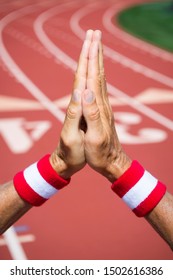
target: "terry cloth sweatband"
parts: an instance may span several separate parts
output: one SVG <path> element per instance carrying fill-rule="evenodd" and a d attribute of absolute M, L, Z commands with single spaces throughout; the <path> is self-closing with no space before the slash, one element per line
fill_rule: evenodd
<path fill-rule="evenodd" d="M 13 180 L 14 186 L 16 190 L 20 197 L 29 203 L 34 206 L 39 206 L 49 199 L 52 196 L 65 186 L 70 183 L 70 179 L 67 180 L 59 176 L 56 172 L 51 165 L 49 160 L 50 156 L 51 155 L 46 155 L 37 162 L 34 163 L 22 171 L 21 171 L 15 175 Z"/>
<path fill-rule="evenodd" d="M 117 179 L 112 185 L 112 189 L 132 210 L 138 217 L 143 217 L 148 213 L 157 205 L 164 195 L 166 191 L 166 186 L 159 181 L 141 166 L 138 162 L 134 160 L 128 170 L 126 170 L 124 174 Z"/>

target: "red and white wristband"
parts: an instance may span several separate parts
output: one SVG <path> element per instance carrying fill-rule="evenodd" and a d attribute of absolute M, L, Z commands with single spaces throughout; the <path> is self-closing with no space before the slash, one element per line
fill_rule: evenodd
<path fill-rule="evenodd" d="M 126 172 L 112 184 L 112 189 L 131 209 L 138 217 L 143 217 L 153 209 L 157 205 L 164 195 L 166 191 L 166 186 L 159 181 L 141 166 L 138 162 L 134 160 L 128 170 L 124 171 Z"/>
<path fill-rule="evenodd" d="M 14 186 L 19 196 L 30 204 L 34 206 L 39 206 L 41 205 L 56 193 L 70 182 L 70 179 L 67 180 L 59 176 L 56 172 L 51 165 L 49 160 L 50 156 L 51 155 L 46 155 L 37 162 L 34 163 L 22 171 L 21 171 L 14 176 L 13 180 Z"/>

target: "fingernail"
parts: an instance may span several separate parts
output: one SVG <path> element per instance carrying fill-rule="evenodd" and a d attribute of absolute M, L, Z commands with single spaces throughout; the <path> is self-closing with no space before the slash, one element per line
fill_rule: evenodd
<path fill-rule="evenodd" d="M 72 95 L 72 100 L 75 102 L 80 102 L 81 100 L 81 92 L 78 90 L 74 90 L 73 94 Z"/>
<path fill-rule="evenodd" d="M 96 30 L 95 33 L 98 40 L 101 40 L 102 36 L 102 32 L 100 30 Z"/>
<path fill-rule="evenodd" d="M 93 33 L 94 31 L 90 29 L 91 30 L 87 30 L 85 38 L 85 40 L 91 40 L 93 35 Z"/>
<path fill-rule="evenodd" d="M 93 93 L 93 92 L 88 89 L 87 89 L 84 94 L 85 101 L 88 103 L 92 103 L 93 102 L 95 97 Z"/>

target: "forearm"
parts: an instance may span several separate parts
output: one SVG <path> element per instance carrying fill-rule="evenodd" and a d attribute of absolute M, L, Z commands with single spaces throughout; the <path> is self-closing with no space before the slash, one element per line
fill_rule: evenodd
<path fill-rule="evenodd" d="M 172 250 L 173 250 L 173 196 L 167 192 L 159 203 L 150 213 L 146 215 L 146 219 L 159 234 L 169 245 Z"/>
<path fill-rule="evenodd" d="M 5 184 L 1 186 L 0 187 L 0 195 L 1 199 L 0 208 L 0 234 L 1 234 L 6 230 L 24 214 L 29 210 L 32 206 L 23 200 L 18 194 L 15 189 L 12 181 L 10 182 Z"/>
<path fill-rule="evenodd" d="M 173 251 L 173 196 L 166 191 L 166 186 L 154 177 L 146 170 L 136 161 L 133 161 L 131 165 L 117 180 L 113 183 L 112 188 L 122 199 L 131 209 L 136 215 L 140 217 L 144 217 L 167 243 L 168 243 Z"/>
<path fill-rule="evenodd" d="M 19 172 L 14 176 L 13 181 L 0 186 L 0 201 L 1 199 L 0 208 L 0 235 L 6 230 L 23 215 L 33 206 L 40 206 L 56 193 L 59 190 L 67 185 L 70 181 L 69 176 L 76 172 L 76 165 L 69 166 L 63 159 L 59 158 L 58 154 L 57 155 L 55 151 L 52 155 L 46 155 L 37 162 L 32 164 L 23 170 Z"/>

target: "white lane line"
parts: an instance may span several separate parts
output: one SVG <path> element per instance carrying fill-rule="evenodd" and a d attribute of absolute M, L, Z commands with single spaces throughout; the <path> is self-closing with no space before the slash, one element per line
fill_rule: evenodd
<path fill-rule="evenodd" d="M 3 233 L 4 239 L 7 245 L 13 260 L 27 260 L 27 257 L 23 248 L 16 234 L 14 227 L 10 227 L 4 234 Z"/>
<path fill-rule="evenodd" d="M 34 25 L 34 29 L 37 36 L 41 42 L 48 51 L 64 64 L 68 67 L 73 70 L 76 69 L 77 64 L 75 60 L 74 60 L 57 47 L 49 38 L 46 34 L 43 28 L 44 23 L 56 14 L 54 9 L 49 9 L 38 17 L 35 22 Z M 108 84 L 108 90 L 110 94 L 119 98 L 125 103 L 129 105 L 141 113 L 142 113 L 156 122 L 171 130 L 173 130 L 173 121 L 170 120 L 159 113 L 153 110 L 142 104 L 138 101 L 119 90 L 110 84 Z M 80 31 L 78 28 L 77 32 L 77 36 L 83 39 L 85 33 L 84 31 L 80 29 Z M 71 19 L 70 23 L 73 24 L 72 20 Z M 84 8 L 83 11 L 84 13 Z M 74 17 L 71 18 L 73 19 Z"/>
<path fill-rule="evenodd" d="M 117 62 L 124 66 L 129 68 L 135 72 L 139 73 L 158 82 L 162 84 L 170 87 L 173 88 L 173 79 L 167 76 L 149 68 L 121 54 L 116 51 L 105 45 L 104 46 L 104 54 L 112 60 Z M 84 30 L 80 27 L 79 23 L 82 18 L 87 15 L 92 11 L 92 6 L 90 5 L 78 10 L 72 17 L 70 22 L 71 28 L 76 35 L 82 39 L 84 38 L 85 34 Z"/>
<path fill-rule="evenodd" d="M 120 3 L 116 4 L 107 10 L 105 12 L 103 16 L 103 24 L 106 30 L 114 36 L 119 38 L 128 43 L 129 45 L 129 43 L 134 46 L 159 58 L 166 61 L 173 62 L 173 55 L 169 52 L 165 50 L 163 50 L 158 47 L 154 46 L 151 44 L 145 41 L 140 40 L 140 39 L 133 36 L 127 33 L 123 30 L 122 30 L 113 24 L 112 19 L 114 16 L 124 8 L 126 7 L 125 3 L 119 2 Z"/>
<path fill-rule="evenodd" d="M 63 123 L 65 115 L 63 111 L 62 111 L 56 106 L 53 103 L 25 74 L 15 62 L 8 52 L 5 46 L 3 39 L 3 31 L 8 24 L 17 19 L 23 16 L 34 12 L 38 10 L 37 5 L 30 5 L 32 6 L 25 7 L 11 13 L 1 19 L 0 24 L 0 48 L 1 52 L 0 53 L 1 59 L 8 69 L 14 76 L 31 94 L 34 97 L 54 116 Z M 26 255 L 23 248 L 18 239 L 13 226 L 8 230 L 3 235 L 8 245 L 8 247 L 13 259 L 27 259 Z"/>
<path fill-rule="evenodd" d="M 119 99 L 122 102 L 129 105 L 130 106 L 137 111 L 138 111 L 144 115 L 155 121 L 157 123 L 158 123 L 172 131 L 173 131 L 173 121 L 172 121 L 166 117 L 155 111 L 149 107 L 143 104 L 136 99 L 129 96 L 125 93 L 116 88 L 108 83 L 107 86 L 108 92 L 112 95 Z"/>
<path fill-rule="evenodd" d="M 162 125 L 172 131 L 173 131 L 173 121 L 164 116 L 150 108 L 131 97 L 127 94 L 121 91 L 112 85 L 108 83 L 108 91 L 110 94 L 119 98 L 126 104 L 127 104 L 136 110 L 150 118 L 156 122 Z M 85 7 L 79 10 L 71 16 L 70 25 L 72 30 L 76 35 L 78 37 L 82 39 L 83 39 L 85 35 L 85 31 L 80 27 L 79 22 L 81 19 L 92 11 L 92 6 L 89 6 L 88 10 L 86 7 Z M 104 53 L 110 56 L 109 52 L 110 48 L 104 46 L 104 50 L 108 50 Z M 147 75 L 149 75 L 151 70 L 147 68 Z M 113 55 L 115 51 L 111 50 L 111 54 Z M 119 55 L 117 52 L 117 56 L 119 60 Z M 134 62 L 132 62 L 133 66 L 131 67 L 134 67 Z M 173 86 L 173 80 L 171 80 L 172 84 Z"/>
<path fill-rule="evenodd" d="M 0 38 L 1 58 L 2 60 L 8 69 L 16 78 L 32 95 L 34 97 L 50 112 L 59 120 L 63 123 L 65 114 L 60 109 L 56 107 L 50 99 L 32 82 L 25 74 L 15 62 L 13 58 L 11 57 L 6 48 L 3 39 L 3 30 L 8 24 L 22 16 L 26 15 L 35 11 L 35 7 L 33 6 L 29 6 L 31 7 L 26 7 L 19 10 L 11 13 L 4 17 L 0 22 Z"/>
<path fill-rule="evenodd" d="M 47 20 L 56 15 L 60 12 L 60 10 L 59 6 L 56 8 L 52 8 L 47 11 L 43 12 L 40 16 L 38 16 L 34 23 L 34 30 L 38 38 L 45 48 L 54 56 L 60 61 L 68 67 L 74 71 L 76 70 L 77 64 L 75 60 L 74 60 L 64 52 L 56 45 L 50 40 L 44 31 L 43 26 L 43 25 Z M 66 4 L 61 7 L 61 12 L 67 11 L 65 9 Z"/>
<path fill-rule="evenodd" d="M 21 235 L 17 237 L 18 241 L 21 243 L 25 243 L 34 242 L 35 240 L 36 239 L 34 235 L 30 234 L 24 234 L 26 235 Z M 0 246 L 5 246 L 9 244 L 6 242 L 7 240 L 6 241 L 4 237 L 3 239 L 0 239 Z"/>
<path fill-rule="evenodd" d="M 29 8 L 28 6 L 27 8 L 23 8 L 19 11 L 12 12 L 12 13 L 1 20 L 0 25 L 0 43 L 2 59 L 4 63 L 7 67 L 13 74 L 21 83 L 25 87 L 29 90 L 34 97 L 49 111 L 57 118 L 59 119 L 59 115 L 57 115 L 57 108 L 52 107 L 52 102 L 51 100 L 47 99 L 45 95 L 35 86 L 21 70 L 7 52 L 3 43 L 2 34 L 3 29 L 11 22 L 24 14 L 23 13 L 27 14 L 31 12 L 27 11 Z M 4 237 L 6 240 L 8 244 L 8 246 L 14 259 L 26 259 L 26 256 L 21 245 L 16 238 L 17 237 L 13 228 L 12 226 L 4 235 Z M 77 63 L 73 60 L 69 60 L 71 61 L 73 66 L 69 65 L 69 62 L 67 66 L 73 70 L 74 70 L 74 64 L 76 68 L 76 66 L 73 62 Z M 60 119 L 64 118 L 64 114 L 59 114 L 61 115 Z M 51 106 L 47 106 L 47 101 Z M 127 101 L 127 97 L 125 94 L 125 98 Z M 114 93 L 114 89 L 116 88 L 112 87 Z M 111 91 L 111 87 L 109 90 Z"/>

